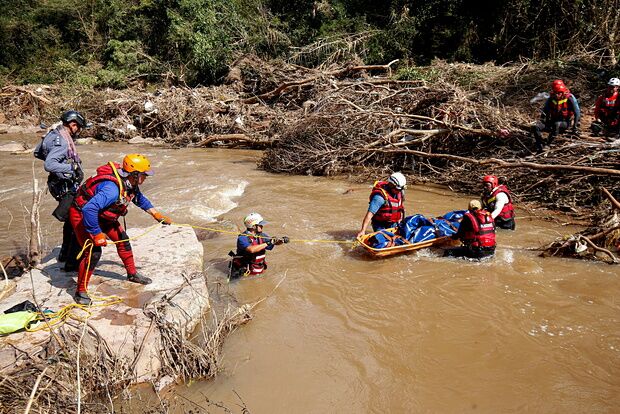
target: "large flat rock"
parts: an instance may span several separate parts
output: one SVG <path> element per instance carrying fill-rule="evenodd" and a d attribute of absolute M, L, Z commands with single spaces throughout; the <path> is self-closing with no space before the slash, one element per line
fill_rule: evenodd
<path fill-rule="evenodd" d="M 145 286 L 128 282 L 124 267 L 113 246 L 104 247 L 101 260 L 90 282 L 89 291 L 92 297 L 116 295 L 122 299 L 122 303 L 101 307 L 91 307 L 92 315 L 88 320 L 116 354 L 133 360 L 137 349 L 142 345 L 143 349 L 135 366 L 135 375 L 138 382 L 150 380 L 157 376 L 161 365 L 159 331 L 151 327 L 151 319 L 147 315 L 149 308 L 165 306 L 166 320 L 177 325 L 187 336 L 195 327 L 209 306 L 209 301 L 206 281 L 202 273 L 203 249 L 192 228 L 172 226 L 159 226 L 148 233 L 145 229 L 132 229 L 128 231 L 130 237 L 141 236 L 131 241 L 138 271 L 153 279 L 153 283 Z M 19 278 L 14 293 L 0 300 L 0 312 L 25 300 L 33 301 L 33 293 L 41 307 L 57 311 L 67 304 L 75 303 L 72 297 L 76 287 L 77 273 L 64 273 L 55 257 L 59 250 L 55 249 L 44 261 L 40 269 L 32 271 L 32 282 L 28 273 Z M 13 365 L 19 352 L 15 348 L 30 354 L 37 351 L 42 340 L 48 337 L 48 331 L 14 333 L 0 338 L 0 370 Z"/>

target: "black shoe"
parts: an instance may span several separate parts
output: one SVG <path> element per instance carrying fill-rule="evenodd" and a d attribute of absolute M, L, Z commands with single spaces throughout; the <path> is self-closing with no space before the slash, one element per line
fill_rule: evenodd
<path fill-rule="evenodd" d="M 130 282 L 137 283 L 145 285 L 152 283 L 151 279 L 138 273 L 132 275 L 130 274 L 128 275 L 128 279 Z"/>
<path fill-rule="evenodd" d="M 76 303 L 83 305 L 90 305 L 92 304 L 92 300 L 86 292 L 76 292 L 74 296 Z"/>
<path fill-rule="evenodd" d="M 78 270 L 79 265 L 76 263 L 72 263 L 66 262 L 62 270 L 65 272 L 74 272 Z"/>
<path fill-rule="evenodd" d="M 60 262 L 66 262 L 66 261 L 68 257 L 68 251 L 65 251 L 61 249 L 57 258 L 57 261 Z"/>

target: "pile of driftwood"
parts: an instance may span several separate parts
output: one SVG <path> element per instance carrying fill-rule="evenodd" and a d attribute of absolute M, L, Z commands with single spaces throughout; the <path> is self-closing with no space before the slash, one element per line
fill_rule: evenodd
<path fill-rule="evenodd" d="M 605 261 L 611 264 L 620 264 L 620 258 L 617 256 L 620 251 L 620 202 L 615 199 L 607 189 L 603 188 L 602 192 L 609 202 L 611 206 L 607 213 L 600 217 L 596 225 L 576 234 L 559 239 L 555 241 L 543 248 L 542 256 L 560 256 L 600 260 Z"/>
<path fill-rule="evenodd" d="M 135 382 L 135 365 L 142 348 L 132 361 L 118 357 L 95 328 L 86 321 L 80 323 L 68 319 L 61 327 L 51 327 L 50 334 L 39 353 L 31 354 L 19 350 L 19 346 L 14 346 L 19 354 L 17 365 L 0 369 L 0 413 L 24 412 L 87 413 L 115 412 L 118 397 L 125 393 L 125 397 L 130 397 L 127 387 Z M 250 320 L 252 306 L 246 305 L 236 310 L 229 309 L 219 318 L 201 323 L 197 333 L 201 336 L 195 341 L 185 340 L 184 335 L 178 327 L 167 322 L 156 306 L 150 314 L 154 324 L 161 332 L 161 347 L 164 351 L 161 357 L 161 377 L 179 378 L 187 382 L 193 379 L 213 378 L 219 370 L 220 351 L 225 337 L 238 326 Z"/>
<path fill-rule="evenodd" d="M 408 67 L 395 61 L 382 65 L 366 65 L 356 61 L 338 66 L 309 68 L 279 61 L 265 62 L 253 56 L 243 56 L 233 64 L 226 82 L 220 86 L 191 88 L 179 85 L 158 88 L 145 85 L 126 90 L 76 91 L 68 95 L 60 89 L 4 90 L 0 97 L 8 118 L 21 110 L 23 115 L 40 116 L 42 121 L 53 119 L 61 109 L 79 108 L 96 124 L 90 133 L 103 140 L 125 140 L 137 136 L 173 146 L 223 146 L 267 149 L 260 163 L 263 168 L 274 172 L 320 175 L 351 174 L 375 178 L 394 170 L 401 170 L 417 181 L 444 184 L 456 191 L 476 194 L 480 192 L 480 178 L 487 174 L 501 175 L 520 204 L 530 202 L 586 218 L 602 204 L 600 188 L 606 186 L 614 197 L 620 197 L 617 181 L 620 175 L 620 141 L 588 136 L 591 107 L 609 75 L 598 70 L 595 63 L 585 60 L 504 66 L 452 64 L 439 61 L 428 67 Z M 567 134 L 556 139 L 548 150 L 535 155 L 531 130 L 551 81 L 556 78 L 563 79 L 580 100 L 584 117 L 580 136 Z"/>

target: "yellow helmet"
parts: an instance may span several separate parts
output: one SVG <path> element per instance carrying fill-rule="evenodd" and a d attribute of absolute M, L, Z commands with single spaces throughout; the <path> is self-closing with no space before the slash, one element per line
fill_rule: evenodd
<path fill-rule="evenodd" d="M 125 172 L 130 173 L 135 172 L 142 173 L 148 175 L 152 175 L 153 173 L 150 168 L 150 162 L 146 156 L 139 154 L 129 154 L 124 157 L 123 162 L 122 168 Z"/>

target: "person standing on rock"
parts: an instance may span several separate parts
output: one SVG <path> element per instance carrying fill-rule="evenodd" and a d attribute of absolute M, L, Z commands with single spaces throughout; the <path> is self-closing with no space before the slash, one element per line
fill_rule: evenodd
<path fill-rule="evenodd" d="M 451 237 L 462 242 L 463 246 L 458 247 L 445 250 L 444 257 L 461 257 L 479 260 L 494 255 L 496 246 L 494 221 L 489 212 L 483 209 L 479 200 L 471 200 L 468 207 L 468 211 L 464 215 L 457 232 Z"/>
<path fill-rule="evenodd" d="M 502 229 L 515 230 L 516 226 L 514 209 L 510 192 L 506 186 L 499 183 L 498 177 L 491 175 L 487 175 L 482 179 L 483 189 L 481 199 L 483 208 L 490 212 L 496 226 Z"/>
<path fill-rule="evenodd" d="M 567 130 L 572 126 L 572 131 L 574 135 L 579 136 L 580 116 L 580 108 L 577 100 L 560 79 L 553 82 L 551 95 L 546 101 L 541 111 L 540 121 L 536 123 L 533 129 L 537 153 L 543 153 L 543 132 L 548 132 L 547 146 L 551 144 L 555 137 Z"/>
<path fill-rule="evenodd" d="M 595 119 L 591 125 L 591 130 L 593 135 L 597 136 L 602 133 L 606 135 L 609 134 L 617 134 L 619 129 L 619 121 L 618 106 L 620 102 L 618 98 L 620 83 L 620 79 L 616 78 L 611 78 L 603 95 L 601 95 L 596 99 L 594 114 Z"/>
<path fill-rule="evenodd" d="M 58 262 L 65 262 L 64 271 L 74 271 L 77 267 L 77 261 L 76 257 L 79 251 L 76 239 L 70 222 L 68 218 L 68 211 L 77 190 L 84 177 L 82 166 L 74 141 L 81 131 L 89 126 L 81 113 L 74 110 L 70 110 L 63 113 L 60 118 L 61 124 L 51 129 L 42 139 L 35 149 L 34 156 L 44 161 L 44 168 L 49 174 L 47 182 L 49 193 L 60 203 L 51 215 L 63 223 L 63 241 L 58 257 Z"/>
<path fill-rule="evenodd" d="M 365 234 L 368 225 L 372 223 L 373 231 L 378 231 L 397 226 L 405 216 L 404 203 L 404 190 L 406 186 L 406 178 L 401 172 L 395 172 L 385 181 L 376 181 L 371 192 L 368 210 L 364 217 L 360 231 L 356 235 L 357 239 Z"/>
<path fill-rule="evenodd" d="M 231 251 L 229 254 L 232 258 L 230 265 L 230 279 L 238 278 L 243 276 L 260 275 L 267 269 L 267 264 L 265 259 L 267 250 L 272 250 L 274 246 L 289 242 L 289 238 L 285 236 L 280 238 L 278 237 L 271 237 L 267 234 L 263 232 L 263 227 L 267 223 L 260 214 L 255 212 L 247 215 L 244 219 L 244 223 L 246 231 L 238 236 L 237 241 L 237 249 L 236 253 Z"/>
<path fill-rule="evenodd" d="M 101 256 L 103 246 L 107 245 L 106 237 L 115 242 L 126 240 L 116 244 L 118 254 L 123 262 L 129 281 L 141 284 L 151 284 L 151 279 L 137 272 L 131 246 L 126 231 L 118 220 L 127 214 L 129 202 L 133 203 L 151 215 L 155 220 L 164 224 L 172 224 L 171 219 L 160 214 L 138 188 L 152 173 L 149 160 L 142 154 L 130 154 L 124 157 L 122 165 L 112 162 L 97 168 L 97 174 L 87 180 L 79 189 L 69 212 L 69 217 L 81 247 L 90 239 L 94 245 L 89 259 L 88 248 L 81 259 L 79 265 L 77 289 L 75 295 L 76 302 L 87 305 L 91 303 L 87 290 L 90 278 Z"/>

